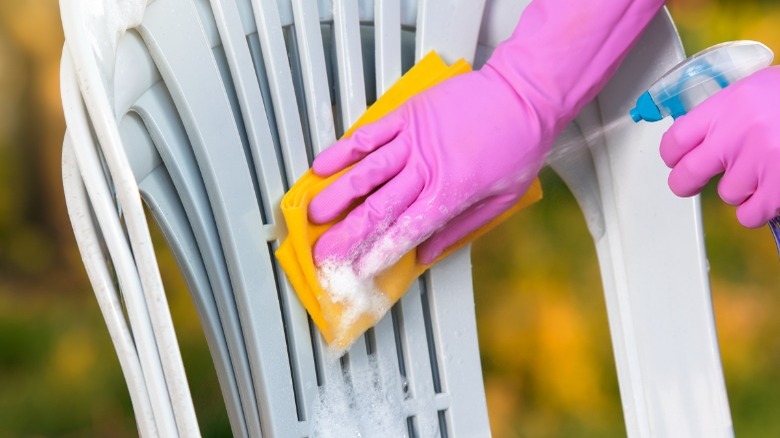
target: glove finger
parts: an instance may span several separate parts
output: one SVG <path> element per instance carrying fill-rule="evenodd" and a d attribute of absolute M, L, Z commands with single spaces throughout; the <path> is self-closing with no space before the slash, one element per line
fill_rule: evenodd
<path fill-rule="evenodd" d="M 718 184 L 718 191 L 719 195 L 724 202 L 730 205 L 735 206 L 742 204 L 756 191 L 758 184 L 758 176 L 755 172 L 755 166 L 751 161 L 738 158 L 726 171 Z"/>
<path fill-rule="evenodd" d="M 309 206 L 309 218 L 313 223 L 322 224 L 335 220 L 357 201 L 394 177 L 402 170 L 407 160 L 407 154 L 399 147 L 388 144 L 387 147 L 382 148 L 370 154 L 358 163 L 346 173 L 338 178 L 313 199 Z"/>
<path fill-rule="evenodd" d="M 669 176 L 668 182 L 671 189 L 677 196 L 686 197 L 698 194 L 711 178 L 725 170 L 725 166 L 718 152 L 720 148 L 715 140 L 707 140 L 698 147 L 692 150 L 676 163 Z"/>
<path fill-rule="evenodd" d="M 385 229 L 416 200 L 423 188 L 423 181 L 410 169 L 402 172 L 379 189 L 353 210 L 341 221 L 332 227 L 318 239 L 314 246 L 313 254 L 315 263 L 319 265 L 326 261 L 331 260 L 343 261 L 355 258 L 365 247 L 370 246 L 378 233 Z"/>
<path fill-rule="evenodd" d="M 364 278 L 370 278 L 378 274 L 396 262 L 407 253 L 424 241 L 445 224 L 454 216 L 462 212 L 469 205 L 462 205 L 462 209 L 456 211 L 436 201 L 436 197 L 428 193 L 417 198 L 392 224 L 385 232 L 378 236 L 369 248 L 358 259 L 356 265 L 359 274 Z"/>
<path fill-rule="evenodd" d="M 699 106 L 695 108 L 689 113 L 677 119 L 669 129 L 663 135 L 660 147 L 660 154 L 665 164 L 670 168 L 675 167 L 684 156 L 696 148 L 707 138 L 711 125 L 717 105 L 707 105 L 712 102 L 706 101 Z"/>
<path fill-rule="evenodd" d="M 349 137 L 342 139 L 323 151 L 315 158 L 312 169 L 319 176 L 326 177 L 336 173 L 355 163 L 392 140 L 398 135 L 403 126 L 403 120 L 400 111 L 396 111 L 378 121 L 359 128 Z"/>
<path fill-rule="evenodd" d="M 517 200 L 512 194 L 488 199 L 471 207 L 450 221 L 441 229 L 437 231 L 429 238 L 418 246 L 417 255 L 419 262 L 426 265 L 432 263 L 446 250 L 512 207 Z"/>
<path fill-rule="evenodd" d="M 759 182 L 759 185 L 753 195 L 738 207 L 736 212 L 737 218 L 742 225 L 749 228 L 756 228 L 761 226 L 771 219 L 780 214 L 780 176 L 777 172 L 773 174 L 769 174 Z"/>

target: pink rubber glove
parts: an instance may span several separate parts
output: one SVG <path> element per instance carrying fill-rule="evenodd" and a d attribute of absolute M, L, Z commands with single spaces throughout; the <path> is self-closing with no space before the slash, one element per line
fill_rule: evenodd
<path fill-rule="evenodd" d="M 718 185 L 719 196 L 728 204 L 738 206 L 736 213 L 739 222 L 746 227 L 759 227 L 780 213 L 780 106 L 780 67 L 771 67 L 760 71 L 734 84 L 714 95 L 677 120 L 664 136 L 661 145 L 661 155 L 665 163 L 673 169 L 669 177 L 669 185 L 673 192 L 680 196 L 691 196 L 699 193 L 712 176 L 725 172 Z"/>
<path fill-rule="evenodd" d="M 320 176 L 329 176 L 359 161 L 358 165 L 311 201 L 308 218 L 318 224 L 338 218 L 350 205 L 359 205 L 317 241 L 313 250 L 316 264 L 349 262 L 364 279 L 378 273 L 418 245 L 418 261 L 430 264 L 446 248 L 512 206 L 521 197 L 538 172 L 556 136 L 603 87 L 645 27 L 663 5 L 662 0 L 535 0 L 526 8 L 512 36 L 497 48 L 483 69 L 451 79 L 415 97 L 379 122 L 360 128 L 351 138 L 339 142 L 318 156 L 312 169 Z"/>

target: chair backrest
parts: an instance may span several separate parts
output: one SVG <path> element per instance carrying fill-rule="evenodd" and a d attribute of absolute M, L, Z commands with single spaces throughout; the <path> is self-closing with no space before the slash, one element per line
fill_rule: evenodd
<path fill-rule="evenodd" d="M 201 318 L 220 381 L 235 436 L 311 436 L 321 391 L 345 386 L 343 371 L 349 371 L 353 387 L 377 385 L 368 376 L 380 374 L 382 390 L 400 404 L 409 436 L 488 436 L 489 429 L 477 340 L 468 248 L 459 252 L 424 274 L 387 317 L 355 344 L 343 361 L 329 361 L 322 341 L 272 257 L 284 229 L 277 205 L 284 192 L 308 167 L 313 156 L 329 145 L 420 56 L 435 48 L 450 63 L 462 57 L 480 66 L 498 42 L 509 35 L 527 1 L 519 0 L 250 0 L 156 0 L 145 9 L 142 21 L 105 50 L 91 44 L 89 5 L 82 0 L 62 0 L 66 45 L 62 66 L 63 98 L 68 126 L 63 156 L 63 174 L 74 231 L 124 370 L 143 435 L 194 435 L 199 433 L 139 198 L 147 204 L 179 262 Z M 697 201 L 677 200 L 665 188 L 665 172 L 652 157 L 664 126 L 619 127 L 598 135 L 589 134 L 626 113 L 631 99 L 661 71 L 681 58 L 681 47 L 666 13 L 656 19 L 638 46 L 611 83 L 570 129 L 567 138 L 585 136 L 590 145 L 551 163 L 578 197 L 595 240 L 602 270 L 627 428 L 632 436 L 724 431 L 731 427 L 711 312 Z M 124 317 L 108 266 L 115 269 L 129 317 Z"/>

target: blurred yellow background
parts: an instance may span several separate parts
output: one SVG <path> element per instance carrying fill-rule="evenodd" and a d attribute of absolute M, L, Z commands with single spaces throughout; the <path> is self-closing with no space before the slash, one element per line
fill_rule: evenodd
<path fill-rule="evenodd" d="M 60 154 L 64 125 L 59 97 L 58 74 L 62 37 L 56 0 L 3 0 L 0 4 L 0 436 L 133 436 L 137 434 L 124 380 L 78 254 L 65 211 L 60 178 Z M 546 199 L 480 241 L 474 247 L 474 271 L 481 346 L 492 428 L 495 437 L 605 437 L 625 435 L 607 321 L 595 252 L 582 216 L 569 192 L 551 171 L 542 172 Z M 780 308 L 780 266 L 768 229 L 746 230 L 736 222 L 733 209 L 719 202 L 712 183 L 703 195 L 704 219 L 717 324 L 735 428 L 739 437 L 780 436 L 780 318 L 771 316 Z M 736 39 L 758 39 L 780 53 L 780 4 L 775 0 L 675 0 L 668 3 L 689 54 L 719 42 Z M 229 428 L 216 379 L 195 313 L 171 255 L 160 247 L 160 260 L 204 436 L 228 436 Z"/>

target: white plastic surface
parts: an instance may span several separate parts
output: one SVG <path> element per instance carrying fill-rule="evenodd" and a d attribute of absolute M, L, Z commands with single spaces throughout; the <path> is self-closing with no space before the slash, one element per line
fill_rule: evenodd
<path fill-rule="evenodd" d="M 145 382 L 142 367 L 131 332 L 125 319 L 122 306 L 111 275 L 105 255 L 102 250 L 100 240 L 97 234 L 88 197 L 78 167 L 70 137 L 67 132 L 63 149 L 63 182 L 69 215 L 74 225 L 74 233 L 100 308 L 115 347 L 129 390 L 139 429 L 144 437 L 155 437 L 159 435 L 151 402 L 149 396 L 149 385 Z"/>
<path fill-rule="evenodd" d="M 186 436 L 199 435 L 199 429 L 178 345 L 155 257 L 147 224 L 136 183 L 124 153 L 112 107 L 113 96 L 109 94 L 113 64 L 113 56 L 119 36 L 130 26 L 136 25 L 143 12 L 143 2 L 139 0 L 117 3 L 83 4 L 77 0 L 62 0 L 61 7 L 63 27 L 75 72 L 75 79 L 82 94 L 89 117 L 112 177 L 117 197 L 122 206 L 130 244 L 121 231 L 104 235 L 109 246 L 128 247 L 123 253 L 128 254 L 132 246 L 132 256 L 114 260 L 120 278 L 126 275 L 128 279 L 138 278 L 141 287 L 134 282 L 127 289 L 143 290 L 143 298 L 138 298 L 135 314 L 141 319 L 143 314 L 150 320 L 154 339 L 140 340 L 141 351 L 156 351 L 148 354 L 149 372 L 157 368 L 152 363 L 154 354 L 158 354 L 168 391 L 158 387 L 151 392 L 155 414 L 159 416 L 158 428 L 164 436 L 175 430 Z M 76 150 L 87 140 L 88 131 L 84 130 L 73 138 Z M 63 94 L 64 106 L 72 108 L 78 96 Z M 175 426 L 171 428 L 165 400 L 166 395 L 173 410 Z M 112 218 L 106 217 L 100 224 L 119 224 Z M 63 69 L 64 75 L 71 74 L 65 62 Z M 65 117 L 81 117 L 71 112 Z M 77 153 L 77 160 L 81 161 L 83 154 Z M 154 398 L 160 399 L 155 405 Z"/>
<path fill-rule="evenodd" d="M 356 373 L 368 368 L 372 352 L 404 383 L 389 389 L 402 399 L 410 436 L 490 436 L 478 349 L 468 248 L 460 251 L 424 275 L 382 321 L 358 342 L 341 364 L 325 361 L 323 342 L 270 254 L 285 231 L 278 213 L 278 202 L 287 187 L 307 169 L 312 155 L 326 148 L 364 110 L 374 82 L 378 95 L 400 76 L 406 53 L 423 54 L 434 48 L 450 62 L 462 57 L 479 65 L 514 27 L 527 0 L 501 0 L 157 0 L 146 9 L 143 21 L 115 44 L 91 46 L 82 29 L 84 8 L 101 0 L 61 0 L 68 48 L 62 76 L 75 75 L 90 114 L 78 109 L 76 86 L 62 87 L 74 153 L 67 142 L 63 162 L 70 205 L 88 211 L 74 175 L 74 159 L 90 191 L 89 201 L 99 223 L 83 213 L 71 215 L 81 246 L 104 236 L 125 297 L 140 300 L 129 310 L 135 352 L 108 296 L 105 310 L 144 436 L 198 435 L 183 372 L 176 363 L 175 336 L 163 313 L 167 311 L 141 205 L 137 170 L 153 164 L 167 171 L 154 173 L 145 194 L 182 264 L 201 256 L 207 280 L 201 268 L 191 267 L 194 287 L 213 295 L 218 315 L 204 318 L 204 324 L 222 324 L 225 343 L 211 346 L 214 357 L 230 355 L 237 396 L 225 391 L 235 435 L 310 437 L 319 385 L 342 384 L 342 369 Z M 614 129 L 577 152 L 577 159 L 552 163 L 577 196 L 595 241 L 602 273 L 627 429 L 630 436 L 732 436 L 731 425 L 713 321 L 697 200 L 677 200 L 665 186 L 665 173 L 656 152 L 663 124 Z M 638 90 L 682 58 L 682 50 L 668 16 L 660 14 L 630 57 L 596 101 L 584 110 L 567 135 L 590 132 L 626 114 Z M 130 113 L 139 115 L 160 157 L 122 143 L 116 123 Z M 105 297 L 106 260 L 93 250 L 81 249 L 98 297 Z M 111 174 L 105 176 L 86 124 L 94 127 Z M 123 234 L 109 190 L 115 187 L 130 233 Z M 414 29 L 415 48 L 404 46 Z"/>
<path fill-rule="evenodd" d="M 635 98 L 656 79 L 685 58 L 675 29 L 665 10 L 650 25 L 636 46 L 595 102 L 586 107 L 572 126 L 562 136 L 567 146 L 578 139 L 589 147 L 561 154 L 551 164 L 571 189 L 579 203 L 595 243 L 600 266 L 627 430 L 630 437 L 680 436 L 732 437 L 733 430 L 720 358 L 714 321 L 698 198 L 680 200 L 669 191 L 666 181 L 668 172 L 658 156 L 658 144 L 669 122 L 636 125 L 627 116 Z M 485 18 L 495 25 L 482 27 L 477 58 L 477 64 L 487 59 L 490 48 L 508 36 L 514 28 L 518 14 L 511 0 L 495 0 L 487 5 Z M 610 127 L 604 135 L 594 135 L 603 127 Z"/>

